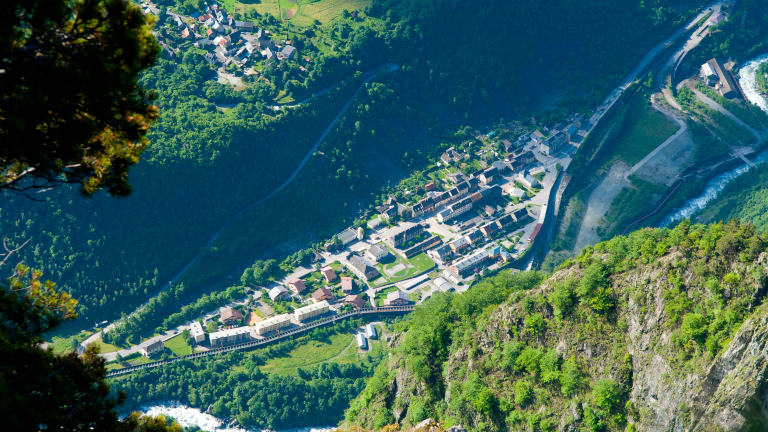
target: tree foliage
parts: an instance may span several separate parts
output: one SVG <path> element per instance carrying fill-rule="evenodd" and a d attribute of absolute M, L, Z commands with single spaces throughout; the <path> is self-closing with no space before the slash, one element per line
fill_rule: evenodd
<path fill-rule="evenodd" d="M 0 77 L 0 167 L 3 176 L 0 188 L 22 191 L 37 188 L 48 188 L 61 183 L 79 183 L 81 194 L 91 195 L 103 187 L 112 195 L 125 196 L 131 192 L 127 173 L 150 143 L 145 137 L 157 112 L 150 102 L 150 96 L 137 82 L 138 74 L 153 63 L 158 52 L 158 45 L 140 8 L 132 3 L 120 0 L 34 1 L 11 0 L 4 5 L 6 11 L 0 19 L 0 55 L 4 69 Z"/>

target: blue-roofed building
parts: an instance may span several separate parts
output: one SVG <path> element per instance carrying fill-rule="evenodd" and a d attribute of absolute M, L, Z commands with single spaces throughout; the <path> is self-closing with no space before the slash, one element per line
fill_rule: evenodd
<path fill-rule="evenodd" d="M 494 258 L 500 255 L 501 251 L 502 250 L 500 246 L 497 245 L 489 250 L 489 255 L 493 258 Z"/>
<path fill-rule="evenodd" d="M 579 128 L 575 125 L 571 125 L 566 129 L 566 133 L 568 141 L 570 142 L 574 142 L 575 138 L 576 139 Z"/>
<path fill-rule="evenodd" d="M 190 16 L 195 19 L 199 18 L 200 14 L 199 12 L 195 12 Z"/>
<path fill-rule="evenodd" d="M 506 250 L 502 250 L 500 254 L 501 259 L 506 262 L 507 261 L 509 261 L 510 257 L 510 255 Z"/>

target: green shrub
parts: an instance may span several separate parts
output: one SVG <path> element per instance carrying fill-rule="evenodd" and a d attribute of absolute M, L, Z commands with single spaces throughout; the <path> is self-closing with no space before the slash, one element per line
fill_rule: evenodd
<path fill-rule="evenodd" d="M 566 397 L 571 395 L 582 385 L 582 375 L 576 362 L 575 357 L 572 356 L 569 360 L 564 363 L 562 367 L 562 373 L 560 377 L 561 387 L 561 393 Z"/>
<path fill-rule="evenodd" d="M 686 337 L 690 340 L 694 340 L 701 345 L 703 345 L 707 338 L 708 328 L 708 324 L 705 317 L 700 314 L 690 313 L 683 318 L 683 322 L 681 328 Z"/>
<path fill-rule="evenodd" d="M 514 384 L 515 403 L 522 406 L 529 402 L 532 398 L 533 394 L 533 386 L 530 381 L 524 380 L 519 380 Z"/>
<path fill-rule="evenodd" d="M 543 355 L 541 351 L 537 349 L 529 347 L 526 347 L 518 357 L 516 361 L 516 366 L 517 370 L 525 370 L 531 374 L 537 374 L 539 370 L 539 363 Z"/>
<path fill-rule="evenodd" d="M 597 381 L 594 385 L 593 396 L 596 406 L 607 411 L 611 410 L 620 402 L 620 388 L 615 380 L 608 378 Z"/>

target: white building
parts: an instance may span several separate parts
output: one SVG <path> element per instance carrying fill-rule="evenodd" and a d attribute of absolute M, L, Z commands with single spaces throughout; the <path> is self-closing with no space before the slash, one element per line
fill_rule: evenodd
<path fill-rule="evenodd" d="M 482 249 L 475 252 L 463 259 L 453 264 L 449 268 L 460 276 L 465 276 L 480 265 L 491 256 L 487 250 Z"/>
<path fill-rule="evenodd" d="M 373 339 L 377 338 L 377 333 L 374 325 L 370 323 L 366 325 L 366 334 L 368 338 Z"/>
<path fill-rule="evenodd" d="M 518 181 L 524 186 L 529 189 L 535 188 L 540 186 L 540 182 L 530 175 L 523 171 L 519 173 L 516 179 Z"/>
<path fill-rule="evenodd" d="M 377 214 L 377 216 L 376 217 L 372 219 L 367 222 L 367 226 L 371 229 L 375 229 L 377 227 L 381 225 L 381 221 Z"/>
<path fill-rule="evenodd" d="M 242 343 L 251 342 L 251 330 L 247 327 L 240 327 L 238 328 L 229 329 L 213 333 L 209 335 L 211 347 L 215 348 L 220 347 Z"/>
<path fill-rule="evenodd" d="M 290 295 L 286 289 L 282 286 L 277 286 L 269 291 L 268 295 L 271 301 L 277 301 L 290 298 Z"/>
<path fill-rule="evenodd" d="M 367 349 L 367 339 L 360 333 L 359 333 L 355 335 L 359 349 Z"/>
<path fill-rule="evenodd" d="M 366 254 L 366 258 L 373 262 L 379 262 L 383 259 L 390 255 L 389 251 L 386 247 L 379 244 L 376 244 L 367 250 Z"/>
<path fill-rule="evenodd" d="M 322 300 L 324 301 L 307 306 L 294 310 L 294 315 L 297 322 L 301 322 L 306 320 L 323 314 L 329 311 L 329 304 L 326 300 Z"/>
<path fill-rule="evenodd" d="M 291 319 L 289 314 L 285 314 L 283 315 L 279 315 L 265 320 L 258 323 L 254 326 L 256 334 L 260 336 L 272 331 L 289 326 L 291 323 Z"/>
<path fill-rule="evenodd" d="M 164 350 L 164 344 L 162 340 L 157 340 L 153 342 L 149 342 L 142 344 L 140 350 L 141 354 L 148 358 L 158 354 L 162 354 Z"/>
<path fill-rule="evenodd" d="M 192 339 L 197 343 L 201 343 L 205 341 L 205 333 L 201 324 L 195 321 L 190 326 L 190 334 Z"/>

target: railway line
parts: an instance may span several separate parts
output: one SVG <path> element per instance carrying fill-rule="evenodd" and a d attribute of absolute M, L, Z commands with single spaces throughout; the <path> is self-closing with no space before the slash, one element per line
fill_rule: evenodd
<path fill-rule="evenodd" d="M 365 314 L 395 314 L 412 312 L 414 309 L 414 305 L 366 307 L 352 311 L 323 318 L 295 328 L 261 339 L 255 341 L 217 348 L 202 352 L 177 357 L 170 359 L 156 361 L 121 369 L 111 371 L 107 373 L 107 377 L 114 377 L 132 373 L 143 369 L 159 367 L 176 362 L 186 360 L 190 360 L 213 355 L 226 353 L 237 350 L 242 350 L 251 349 L 264 346 L 270 343 L 303 333 L 315 328 L 330 324 L 333 324 L 340 320 Z"/>

